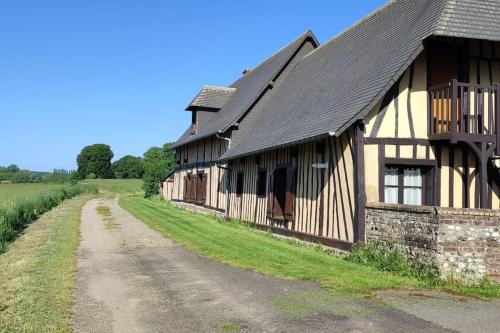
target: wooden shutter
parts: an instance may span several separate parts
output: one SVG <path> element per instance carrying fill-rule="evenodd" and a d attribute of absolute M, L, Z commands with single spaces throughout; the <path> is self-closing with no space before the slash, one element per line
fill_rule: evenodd
<path fill-rule="evenodd" d="M 274 193 L 273 191 L 274 179 L 272 171 L 268 176 L 268 184 L 267 203 L 267 210 L 266 214 L 268 218 L 273 218 L 274 216 Z"/>
<path fill-rule="evenodd" d="M 197 175 L 193 175 L 191 178 L 191 188 L 192 186 L 191 195 L 191 201 L 193 202 L 197 202 L 197 197 L 198 177 Z"/>
<path fill-rule="evenodd" d="M 203 174 L 202 176 L 201 174 L 201 196 L 200 194 L 201 203 L 204 204 L 206 203 L 206 199 L 207 183 L 207 174 Z"/>
<path fill-rule="evenodd" d="M 187 201 L 188 197 L 188 177 L 186 176 L 184 176 L 184 185 L 183 200 L 186 201 Z"/>
<path fill-rule="evenodd" d="M 296 182 L 297 174 L 297 167 L 287 167 L 286 186 L 286 196 L 285 201 L 284 218 L 287 220 L 292 221 L 294 220 L 295 204 L 296 185 L 297 181 Z"/>
<path fill-rule="evenodd" d="M 191 199 L 191 178 L 188 176 L 186 176 L 186 180 L 185 195 L 185 201 L 189 202 Z"/>
<path fill-rule="evenodd" d="M 195 176 L 195 187 L 196 189 L 195 202 L 199 204 L 200 202 L 201 204 L 201 187 L 202 183 L 200 177 L 201 179 L 201 174 L 200 176 L 199 174 Z"/>

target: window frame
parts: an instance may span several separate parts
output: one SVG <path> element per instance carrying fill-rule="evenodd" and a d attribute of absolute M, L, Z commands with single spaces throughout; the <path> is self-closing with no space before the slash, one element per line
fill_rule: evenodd
<path fill-rule="evenodd" d="M 267 182 L 268 174 L 267 169 L 259 169 L 257 170 L 256 189 L 256 196 L 260 198 L 265 197 L 266 197 L 267 193 Z"/>
<path fill-rule="evenodd" d="M 436 204 L 436 195 L 433 191 L 429 191 L 429 187 L 434 184 L 435 170 L 434 161 L 425 160 L 424 163 L 414 163 L 412 164 L 405 160 L 404 163 L 396 163 L 401 161 L 401 159 L 386 159 L 385 167 L 381 171 L 382 186 L 379 190 L 380 192 L 381 202 L 387 203 L 385 196 L 385 190 L 389 187 L 398 189 L 398 204 L 404 204 L 404 192 L 405 188 L 417 188 L 414 186 L 404 186 L 404 173 L 405 169 L 421 169 L 422 184 L 421 187 L 422 193 L 420 206 L 432 206 Z M 398 170 L 398 180 L 397 185 L 386 185 L 385 180 L 386 170 L 390 168 L 394 168 Z M 405 204 L 409 206 L 413 204 Z M 413 206 L 419 206 L 418 204 Z"/>

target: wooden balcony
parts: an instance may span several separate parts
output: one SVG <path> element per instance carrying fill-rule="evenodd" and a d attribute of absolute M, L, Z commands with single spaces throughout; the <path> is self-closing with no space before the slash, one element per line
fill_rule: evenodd
<path fill-rule="evenodd" d="M 500 140 L 500 100 L 498 93 L 500 90 L 500 85 L 493 86 L 463 83 L 453 79 L 451 82 L 445 84 L 432 87 L 429 90 L 429 96 L 430 100 L 429 107 L 429 138 L 432 140 L 448 140 L 452 143 L 462 142 L 473 143 L 496 144 L 497 150 L 497 155 L 499 154 Z"/>

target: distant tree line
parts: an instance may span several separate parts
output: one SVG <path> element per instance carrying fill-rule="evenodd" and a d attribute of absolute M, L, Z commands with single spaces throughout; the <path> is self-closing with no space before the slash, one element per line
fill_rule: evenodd
<path fill-rule="evenodd" d="M 5 183 L 36 183 L 42 181 L 42 175 L 37 173 L 32 172 L 28 170 L 21 170 L 16 164 L 12 164 L 6 167 L 0 166 L 0 182 Z"/>
<path fill-rule="evenodd" d="M 65 183 L 70 182 L 72 178 L 74 179 L 76 175 L 76 172 L 63 169 L 54 169 L 52 173 L 46 172 L 39 172 L 21 169 L 16 164 L 12 164 L 6 167 L 0 166 L 0 183 Z"/>
<path fill-rule="evenodd" d="M 78 169 L 74 171 L 62 169 L 54 169 L 52 173 L 44 172 L 37 172 L 20 169 L 15 163 L 5 167 L 0 166 L 0 183 L 74 183 L 84 179 L 143 179 L 145 195 L 149 197 L 158 194 L 160 181 L 175 165 L 175 152 L 171 147 L 172 143 L 167 143 L 160 147 L 151 147 L 144 153 L 142 157 L 127 155 L 113 162 L 112 161 L 114 154 L 109 145 L 103 144 L 96 144 L 84 147 L 78 155 L 77 160 Z"/>
<path fill-rule="evenodd" d="M 144 179 L 144 189 L 146 197 L 158 194 L 160 179 L 175 166 L 175 152 L 171 147 L 172 143 L 168 143 L 160 147 L 152 147 L 145 152 L 142 157 L 127 155 L 113 162 L 112 161 L 114 154 L 109 145 L 101 144 L 96 144 L 84 147 L 77 157 L 78 175 L 79 179 L 109 179 L 113 178 L 124 179 L 135 179 L 140 178 Z"/>

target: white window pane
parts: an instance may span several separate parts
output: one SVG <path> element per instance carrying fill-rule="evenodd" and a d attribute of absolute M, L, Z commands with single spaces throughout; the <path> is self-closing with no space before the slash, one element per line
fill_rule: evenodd
<path fill-rule="evenodd" d="M 384 198 L 386 203 L 398 204 L 398 188 L 396 187 L 386 187 L 385 189 Z"/>
<path fill-rule="evenodd" d="M 422 203 L 422 188 L 405 188 L 404 191 L 404 204 L 411 205 L 421 205 Z"/>
<path fill-rule="evenodd" d="M 404 186 L 422 186 L 422 182 L 421 169 L 413 168 L 411 169 L 404 169 Z"/>
<path fill-rule="evenodd" d="M 386 168 L 385 171 L 385 185 L 388 186 L 388 185 L 397 186 L 398 184 L 398 169 L 396 168 Z"/>

